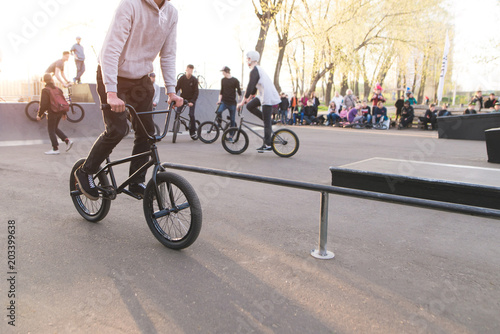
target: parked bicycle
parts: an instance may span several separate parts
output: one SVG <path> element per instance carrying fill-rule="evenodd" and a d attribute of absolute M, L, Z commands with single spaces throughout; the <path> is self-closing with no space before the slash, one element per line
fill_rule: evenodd
<path fill-rule="evenodd" d="M 202 123 L 198 128 L 197 134 L 199 139 L 204 143 L 209 144 L 213 143 L 217 140 L 219 136 L 221 131 L 223 132 L 229 128 L 230 124 L 230 119 L 229 115 L 225 121 L 217 112 L 221 103 L 217 103 L 217 108 L 215 112 L 216 115 L 214 121 L 207 121 Z"/>
<path fill-rule="evenodd" d="M 226 151 L 232 154 L 240 154 L 246 151 L 249 145 L 249 138 L 246 132 L 242 128 L 244 127 L 257 136 L 264 140 L 264 136 L 252 129 L 249 125 L 260 128 L 264 128 L 263 124 L 252 123 L 244 120 L 240 110 L 238 113 L 241 117 L 239 127 L 231 127 L 225 130 L 222 136 L 222 145 Z M 285 128 L 281 128 L 272 132 L 272 149 L 274 153 L 281 157 L 291 157 L 297 153 L 300 144 L 298 136 L 291 130 Z"/>
<path fill-rule="evenodd" d="M 112 161 L 107 156 L 105 165 L 94 176 L 94 181 L 99 191 L 99 199 L 95 201 L 88 199 L 80 190 L 77 182 L 74 173 L 85 161 L 85 159 L 78 160 L 73 166 L 70 177 L 70 195 L 78 213 L 86 220 L 92 222 L 97 222 L 103 219 L 108 214 L 112 200 L 116 199 L 117 195 L 122 193 L 139 200 L 143 199 L 143 208 L 146 221 L 153 235 L 165 246 L 172 249 L 181 249 L 190 246 L 197 238 L 200 232 L 202 224 L 202 211 L 199 199 L 194 189 L 187 180 L 179 175 L 166 171 L 161 163 L 156 143 L 160 141 L 166 136 L 171 115 L 174 109 L 173 102 L 168 110 L 158 111 L 141 112 L 140 114 L 167 114 L 162 135 L 148 135 L 151 142 L 151 147 L 150 151 L 134 155 L 120 160 Z M 137 172 L 118 186 L 113 169 L 114 166 L 129 162 L 145 156 L 151 157 Z M 147 185 L 144 196 L 137 195 L 126 189 L 134 175 L 146 171 L 150 166 L 154 166 L 152 176 Z M 132 106 L 126 104 L 127 108 L 135 118 L 138 114 Z M 138 122 L 146 133 L 143 122 L 138 117 Z M 110 105 L 103 105 L 103 108 L 110 108 Z"/>
<path fill-rule="evenodd" d="M 76 103 L 73 103 L 71 99 L 72 93 L 72 88 L 70 85 L 68 88 L 68 95 L 67 100 L 69 104 L 69 110 L 66 115 L 69 122 L 76 123 L 80 122 L 84 117 L 85 113 L 83 107 Z M 28 118 L 33 121 L 37 121 L 36 117 L 39 109 L 40 101 L 30 101 L 25 108 L 25 113 Z M 42 114 L 42 119 L 44 116 Z"/>
<path fill-rule="evenodd" d="M 172 143 L 176 143 L 177 138 L 177 134 L 180 133 L 180 127 L 182 123 L 183 127 L 184 125 L 185 131 L 189 131 L 190 127 L 191 127 L 191 123 L 190 119 L 183 116 L 182 115 L 182 114 L 185 109 L 185 107 L 181 108 L 176 111 L 172 130 L 173 132 Z M 197 119 L 195 123 L 195 128 L 198 129 L 200 125 L 200 123 Z M 197 140 L 197 138 L 190 137 L 194 140 Z"/>

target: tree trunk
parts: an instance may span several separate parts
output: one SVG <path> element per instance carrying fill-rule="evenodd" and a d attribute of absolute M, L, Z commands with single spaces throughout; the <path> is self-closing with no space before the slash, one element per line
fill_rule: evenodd
<path fill-rule="evenodd" d="M 317 84 L 321 78 L 323 78 L 326 73 L 333 69 L 334 64 L 330 62 L 329 66 L 328 66 L 320 72 L 317 72 L 314 76 L 311 81 L 311 84 L 308 93 L 314 92 L 316 89 Z"/>
<path fill-rule="evenodd" d="M 274 84 L 278 92 L 282 92 L 280 85 L 280 75 L 283 63 L 285 52 L 286 43 L 287 43 L 286 39 L 281 39 L 279 42 L 279 52 L 275 70 L 274 77 Z"/>
<path fill-rule="evenodd" d="M 325 104 L 329 104 L 332 98 L 332 92 L 334 85 L 334 69 L 330 70 L 326 88 L 325 99 Z"/>
<path fill-rule="evenodd" d="M 416 88 L 417 79 L 418 67 L 418 59 L 415 59 L 414 70 L 414 75 L 412 87 L 411 91 L 414 95 Z"/>
<path fill-rule="evenodd" d="M 340 95 L 345 96 L 346 92 L 348 88 L 348 77 L 346 73 L 343 73 L 342 76 L 341 86 Z"/>
<path fill-rule="evenodd" d="M 272 22 L 277 14 L 280 10 L 282 5 L 283 0 L 275 0 L 272 2 L 269 0 L 260 0 L 260 5 L 262 13 L 259 12 L 253 1 L 252 2 L 254 6 L 255 12 L 260 22 L 260 26 L 259 37 L 255 49 L 260 54 L 260 58 L 262 59 L 268 32 Z"/>
<path fill-rule="evenodd" d="M 353 91 L 355 96 L 359 98 L 360 97 L 359 84 L 359 72 L 357 69 L 355 73 L 354 89 Z"/>

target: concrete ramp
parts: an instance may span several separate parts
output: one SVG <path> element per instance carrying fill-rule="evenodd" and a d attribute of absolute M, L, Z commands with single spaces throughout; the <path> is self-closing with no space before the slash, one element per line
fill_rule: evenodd
<path fill-rule="evenodd" d="M 8 146 L 46 142 L 48 141 L 47 126 L 46 118 L 39 122 L 30 121 L 25 114 L 25 108 L 28 103 L 0 103 L 0 146 Z M 80 123 L 71 123 L 67 121 L 61 121 L 60 128 L 71 138 L 80 138 L 85 137 L 96 138 L 104 129 L 99 99 L 97 93 L 95 84 L 84 84 L 75 86 L 74 90 L 74 94 L 78 96 L 78 100 L 85 100 L 91 102 L 77 102 L 85 109 L 85 117 Z M 216 104 L 219 94 L 219 90 L 200 90 L 200 94 L 196 108 L 196 119 L 202 122 L 214 119 Z M 164 88 L 161 88 L 161 95 L 159 104 L 157 110 L 167 109 L 167 97 L 164 92 Z M 161 127 L 165 119 L 165 115 L 155 115 L 155 122 Z M 258 121 L 256 117 L 245 111 L 244 114 L 247 120 Z M 188 108 L 183 116 L 188 117 Z M 171 120 L 170 129 L 173 122 Z M 229 114 L 226 110 L 225 115 Z"/>

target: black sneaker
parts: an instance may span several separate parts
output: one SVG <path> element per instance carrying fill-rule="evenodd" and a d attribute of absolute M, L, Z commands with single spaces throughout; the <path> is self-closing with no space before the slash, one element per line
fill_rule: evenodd
<path fill-rule="evenodd" d="M 91 200 L 95 200 L 94 201 L 99 199 L 99 193 L 97 187 L 96 187 L 93 179 L 93 175 L 85 173 L 80 166 L 74 173 L 74 175 L 79 186 L 80 190 L 85 196 Z"/>
<path fill-rule="evenodd" d="M 129 191 L 135 194 L 136 195 L 144 197 L 146 186 L 144 183 L 131 183 L 129 186 Z"/>
<path fill-rule="evenodd" d="M 258 152 L 261 153 L 272 151 L 272 147 L 267 145 L 264 145 L 257 149 Z"/>
<path fill-rule="evenodd" d="M 192 140 L 197 140 L 198 138 L 197 134 L 191 134 L 190 136 Z"/>

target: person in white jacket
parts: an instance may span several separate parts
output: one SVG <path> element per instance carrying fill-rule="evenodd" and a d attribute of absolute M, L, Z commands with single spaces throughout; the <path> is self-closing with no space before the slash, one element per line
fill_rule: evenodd
<path fill-rule="evenodd" d="M 97 75 L 97 90 L 102 104 L 106 106 L 102 111 L 106 129 L 95 142 L 84 164 L 75 171 L 75 177 L 83 194 L 93 201 L 99 199 L 99 193 L 93 179 L 93 174 L 97 173 L 101 164 L 123 138 L 127 130 L 127 116 L 125 112 L 125 104 L 131 104 L 138 112 L 151 111 L 154 94 L 154 87 L 148 75 L 153 71 L 153 61 L 159 54 L 161 68 L 169 101 L 180 107 L 184 100 L 175 94 L 176 78 L 176 48 L 178 13 L 170 2 L 162 0 L 122 0 L 115 13 L 101 50 Z M 135 138 L 132 153 L 134 155 L 148 151 L 150 147 L 147 135 L 134 117 L 132 125 L 135 131 Z M 139 196 L 144 194 L 145 187 L 144 183 L 146 171 L 133 177 L 129 190 Z M 131 161 L 129 172 L 131 176 L 148 161 L 148 156 Z M 154 134 L 154 123 L 151 115 L 139 115 L 148 133 Z"/>
<path fill-rule="evenodd" d="M 263 152 L 272 151 L 271 143 L 272 129 L 272 116 L 273 106 L 277 105 L 281 102 L 281 98 L 272 81 L 270 78 L 258 64 L 261 55 L 256 51 L 251 51 L 247 53 L 247 63 L 251 70 L 249 81 L 244 99 L 238 104 L 238 108 L 242 108 L 244 104 L 248 103 L 246 108 L 252 113 L 264 121 L 264 144 L 256 150 L 259 152 Z M 258 93 L 258 95 L 252 99 L 252 96 Z M 259 106 L 262 106 L 262 111 L 259 110 Z"/>

